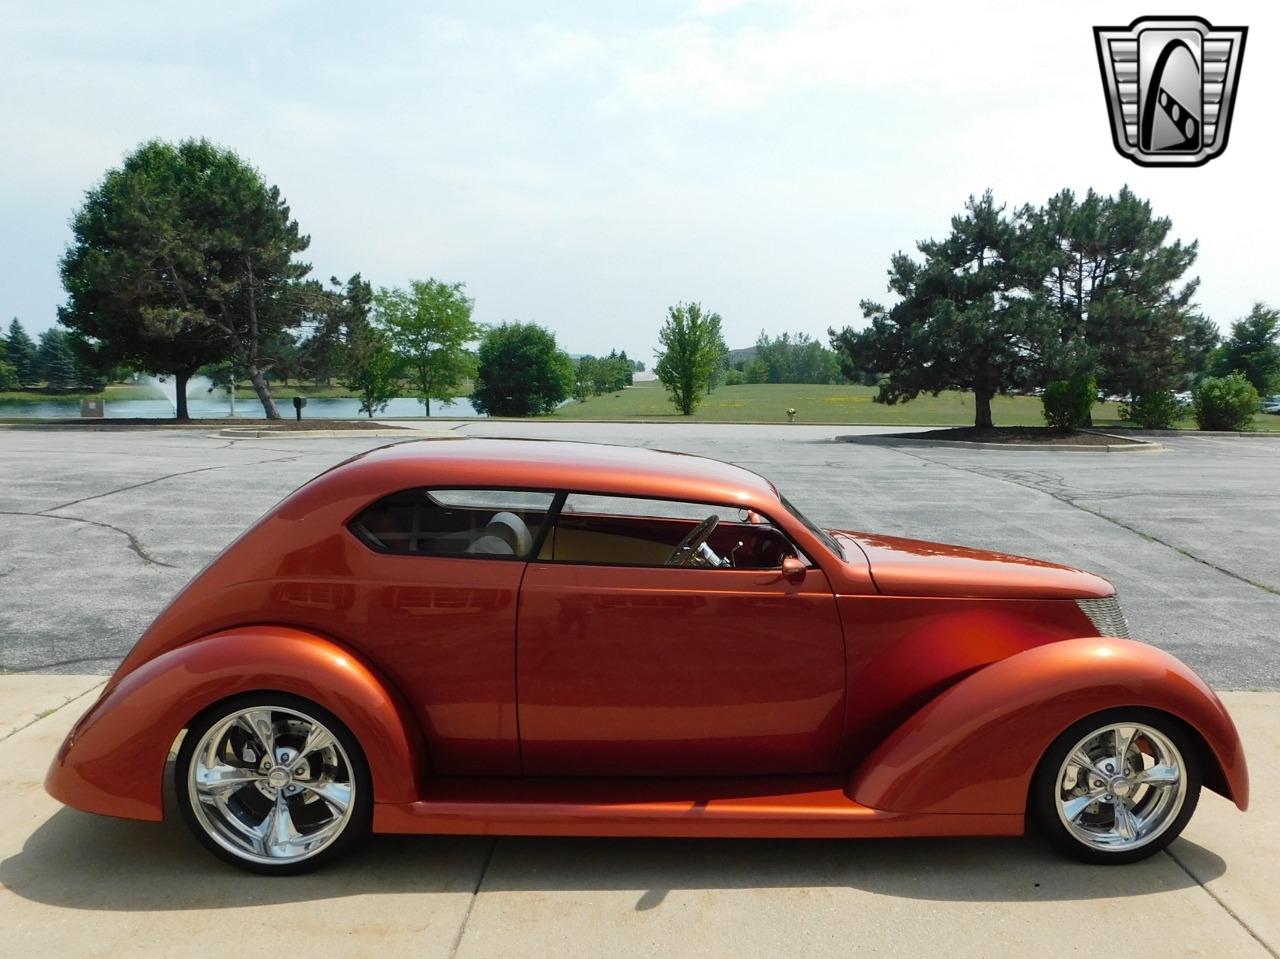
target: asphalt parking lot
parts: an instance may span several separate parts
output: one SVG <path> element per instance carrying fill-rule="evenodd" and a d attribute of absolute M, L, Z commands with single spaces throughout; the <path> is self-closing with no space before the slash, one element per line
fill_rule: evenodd
<path fill-rule="evenodd" d="M 699 453 L 740 463 L 769 477 L 818 523 L 986 547 L 1063 562 L 1101 573 L 1117 585 L 1135 636 L 1179 655 L 1219 689 L 1279 690 L 1280 676 L 1280 438 L 1161 437 L 1169 449 L 1159 453 L 1075 453 L 878 447 L 831 441 L 859 431 L 849 427 L 434 422 L 461 435 L 521 435 L 635 444 Z M 0 671 L 109 673 L 153 616 L 186 581 L 262 512 L 313 475 L 354 453 L 390 441 L 384 438 L 230 440 L 199 431 L 0 431 Z"/>
<path fill-rule="evenodd" d="M 61 808 L 40 786 L 57 743 L 150 618 L 195 571 L 273 502 L 328 465 L 386 439 L 228 440 L 199 431 L 59 432 L 0 431 L 0 667 L 0 799 L 0 956 L 205 956 L 216 951 L 389 957 L 584 956 L 1066 956 L 1101 948 L 1131 956 L 1280 957 L 1280 911 L 1274 907 L 1280 849 L 1280 692 L 1224 692 L 1243 735 L 1253 775 L 1253 808 L 1244 816 L 1225 800 L 1207 793 L 1185 835 L 1165 852 L 1131 868 L 1098 868 L 1062 861 L 1036 839 L 830 842 L 375 837 L 351 858 L 320 874 L 279 881 L 247 876 L 208 857 L 174 816 L 159 826 L 105 819 Z M 873 447 L 832 441 L 850 428 L 529 424 L 459 425 L 459 434 L 534 435 L 643 444 L 730 459 L 766 474 L 820 523 L 941 539 L 1045 557 L 1093 569 L 1118 584 L 1136 635 L 1184 657 L 1222 690 L 1280 689 L 1280 561 L 1274 549 L 1280 525 L 1280 440 L 1179 437 L 1163 453 L 1086 454 Z"/>

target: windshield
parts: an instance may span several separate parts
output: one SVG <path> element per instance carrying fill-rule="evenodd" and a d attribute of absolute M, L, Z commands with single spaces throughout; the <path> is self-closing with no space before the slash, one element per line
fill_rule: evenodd
<path fill-rule="evenodd" d="M 792 516 L 800 522 L 812 533 L 821 540 L 824 545 L 843 560 L 846 558 L 842 547 L 830 534 L 815 525 L 781 494 L 779 494 L 782 504 Z"/>

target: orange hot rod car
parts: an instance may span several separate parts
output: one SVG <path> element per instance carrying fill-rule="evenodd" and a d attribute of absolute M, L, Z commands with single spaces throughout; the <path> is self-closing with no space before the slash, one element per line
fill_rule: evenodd
<path fill-rule="evenodd" d="M 908 539 L 818 528 L 767 480 L 742 468 L 690 455 L 577 443 L 470 439 L 403 443 L 355 457 L 302 486 L 242 535 L 189 584 L 148 629 L 62 745 L 45 783 L 52 796 L 80 810 L 160 821 L 166 761 L 180 739 L 174 771 L 177 805 L 197 836 L 217 856 L 266 874 L 304 871 L 333 858 L 367 832 L 760 837 L 858 837 L 1021 834 L 1030 818 L 1065 852 L 1098 864 L 1136 861 L 1172 842 L 1193 813 L 1202 784 L 1246 808 L 1249 783 L 1241 743 L 1223 704 L 1193 671 L 1166 653 L 1130 639 L 1111 584 L 1094 575 L 1047 562 Z"/>

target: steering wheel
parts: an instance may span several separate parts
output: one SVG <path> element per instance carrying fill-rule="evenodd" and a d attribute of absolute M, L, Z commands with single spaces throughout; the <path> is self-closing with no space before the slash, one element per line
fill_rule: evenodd
<path fill-rule="evenodd" d="M 719 515 L 712 514 L 702 521 L 683 538 L 664 563 L 665 566 L 687 567 L 692 565 L 700 550 L 715 529 L 719 522 Z"/>

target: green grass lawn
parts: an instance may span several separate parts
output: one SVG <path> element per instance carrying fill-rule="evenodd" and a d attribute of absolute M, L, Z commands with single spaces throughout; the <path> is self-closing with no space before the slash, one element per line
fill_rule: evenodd
<path fill-rule="evenodd" d="M 294 396 L 302 396 L 310 398 L 350 398 L 354 395 L 351 390 L 335 384 L 327 385 L 317 385 L 306 383 L 282 383 L 277 381 L 270 384 L 272 394 L 279 403 L 282 397 L 286 400 Z M 237 400 L 245 397 L 256 400 L 256 394 L 250 382 L 237 383 Z"/>
<path fill-rule="evenodd" d="M 119 401 L 128 400 L 150 400 L 159 398 L 149 386 L 137 386 L 130 384 L 109 384 L 101 392 L 46 393 L 34 390 L 0 391 L 0 402 L 11 402 L 43 403 L 53 400 L 78 400 L 94 398 Z"/>
<path fill-rule="evenodd" d="M 0 391 L 0 402 L 19 402 L 38 403 L 53 400 L 76 400 L 97 398 L 109 401 L 144 400 L 153 400 L 162 398 L 151 386 L 118 383 L 108 385 L 99 392 L 46 393 L 35 390 Z M 297 395 L 312 398 L 348 398 L 352 396 L 351 390 L 337 385 L 319 386 L 310 384 L 273 382 L 271 386 L 273 396 L 287 398 Z M 237 399 L 256 399 L 252 384 L 246 381 L 237 385 Z"/>
<path fill-rule="evenodd" d="M 704 398 L 695 414 L 685 418 L 676 413 L 665 390 L 657 381 L 641 383 L 622 391 L 567 404 L 553 414 L 554 418 L 592 420 L 639 420 L 699 422 L 788 422 L 786 411 L 789 407 L 797 409 L 795 423 L 832 424 L 967 426 L 974 422 L 973 394 L 951 391 L 889 406 L 872 402 L 876 388 L 850 385 L 750 384 L 720 387 Z M 991 403 L 995 425 L 1044 425 L 1040 398 L 1025 396 L 998 396 Z M 1093 408 L 1096 426 L 1121 426 L 1116 403 L 1099 403 Z M 1254 421 L 1258 430 L 1280 430 L 1280 416 L 1257 414 Z M 1194 430 L 1194 421 L 1188 417 L 1177 426 Z"/>

